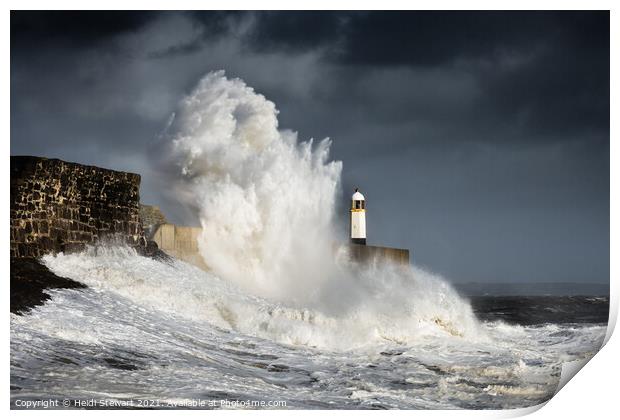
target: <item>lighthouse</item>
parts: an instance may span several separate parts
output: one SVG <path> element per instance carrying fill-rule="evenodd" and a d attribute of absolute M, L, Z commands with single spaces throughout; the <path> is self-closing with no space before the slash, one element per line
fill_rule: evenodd
<path fill-rule="evenodd" d="M 355 188 L 355 192 L 352 196 L 350 214 L 350 237 L 352 243 L 357 244 L 366 245 L 366 230 L 365 207 L 365 197 L 359 192 L 358 188 Z"/>

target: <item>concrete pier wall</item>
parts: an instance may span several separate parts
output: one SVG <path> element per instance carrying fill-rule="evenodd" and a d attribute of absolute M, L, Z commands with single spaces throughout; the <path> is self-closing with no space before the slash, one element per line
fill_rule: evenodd
<path fill-rule="evenodd" d="M 154 232 L 148 239 L 156 242 L 159 248 L 167 254 L 196 266 L 204 270 L 208 270 L 208 267 L 199 252 L 198 245 L 198 237 L 201 231 L 201 227 L 194 227 L 178 226 L 166 223 L 158 225 L 154 228 Z M 376 260 L 392 262 L 399 265 L 409 265 L 410 259 L 410 253 L 408 249 L 402 249 L 367 245 L 347 244 L 352 260 L 362 263 L 370 263 Z"/>
<path fill-rule="evenodd" d="M 157 243 L 158 247 L 163 251 L 171 256 L 194 265 L 204 270 L 208 268 L 198 249 L 198 237 L 201 231 L 200 227 L 177 226 L 172 224 L 161 224 L 155 228 L 155 231 L 149 239 Z"/>
<path fill-rule="evenodd" d="M 410 253 L 408 249 L 401 249 L 367 245 L 349 244 L 349 251 L 352 259 L 362 263 L 368 263 L 377 260 L 389 261 L 401 265 L 409 265 L 410 259 Z"/>

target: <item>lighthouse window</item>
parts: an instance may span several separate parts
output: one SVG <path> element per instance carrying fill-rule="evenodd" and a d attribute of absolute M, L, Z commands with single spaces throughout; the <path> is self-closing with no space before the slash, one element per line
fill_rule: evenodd
<path fill-rule="evenodd" d="M 361 201 L 359 200 L 355 200 L 355 209 L 359 209 L 363 208 L 361 206 Z"/>
<path fill-rule="evenodd" d="M 365 209 L 365 201 L 361 201 L 361 209 Z"/>

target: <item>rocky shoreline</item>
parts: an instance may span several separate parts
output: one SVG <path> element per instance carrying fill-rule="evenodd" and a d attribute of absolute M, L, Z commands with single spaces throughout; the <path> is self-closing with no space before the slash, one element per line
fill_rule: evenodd
<path fill-rule="evenodd" d="M 16 314 L 24 314 L 34 307 L 42 304 L 51 297 L 46 291 L 49 289 L 74 289 L 88 287 L 83 284 L 70 279 L 58 276 L 52 272 L 36 258 L 20 258 L 12 257 L 10 261 L 10 312 Z"/>

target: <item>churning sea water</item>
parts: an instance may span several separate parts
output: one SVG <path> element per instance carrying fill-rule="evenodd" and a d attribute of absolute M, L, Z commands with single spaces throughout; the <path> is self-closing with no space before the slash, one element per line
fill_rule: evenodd
<path fill-rule="evenodd" d="M 86 289 L 51 291 L 52 299 L 24 315 L 11 315 L 11 400 L 17 402 L 51 399 L 125 401 L 145 401 L 162 406 L 191 406 L 191 401 L 208 400 L 217 408 L 236 401 L 277 401 L 277 408 L 390 408 L 413 409 L 464 408 L 516 408 L 534 405 L 550 398 L 557 388 L 562 363 L 589 357 L 600 348 L 607 326 L 601 323 L 540 323 L 529 325 L 508 324 L 500 320 L 480 322 L 473 315 L 469 303 L 451 292 L 450 286 L 437 279 L 424 279 L 424 272 L 414 271 L 407 279 L 413 286 L 392 312 L 371 299 L 367 308 L 363 302 L 337 311 L 272 301 L 247 294 L 213 275 L 179 261 L 158 261 L 144 257 L 127 248 L 92 248 L 80 254 L 49 256 L 42 261 L 55 273 L 88 284 Z M 428 289 L 441 300 L 430 303 L 421 290 Z"/>

